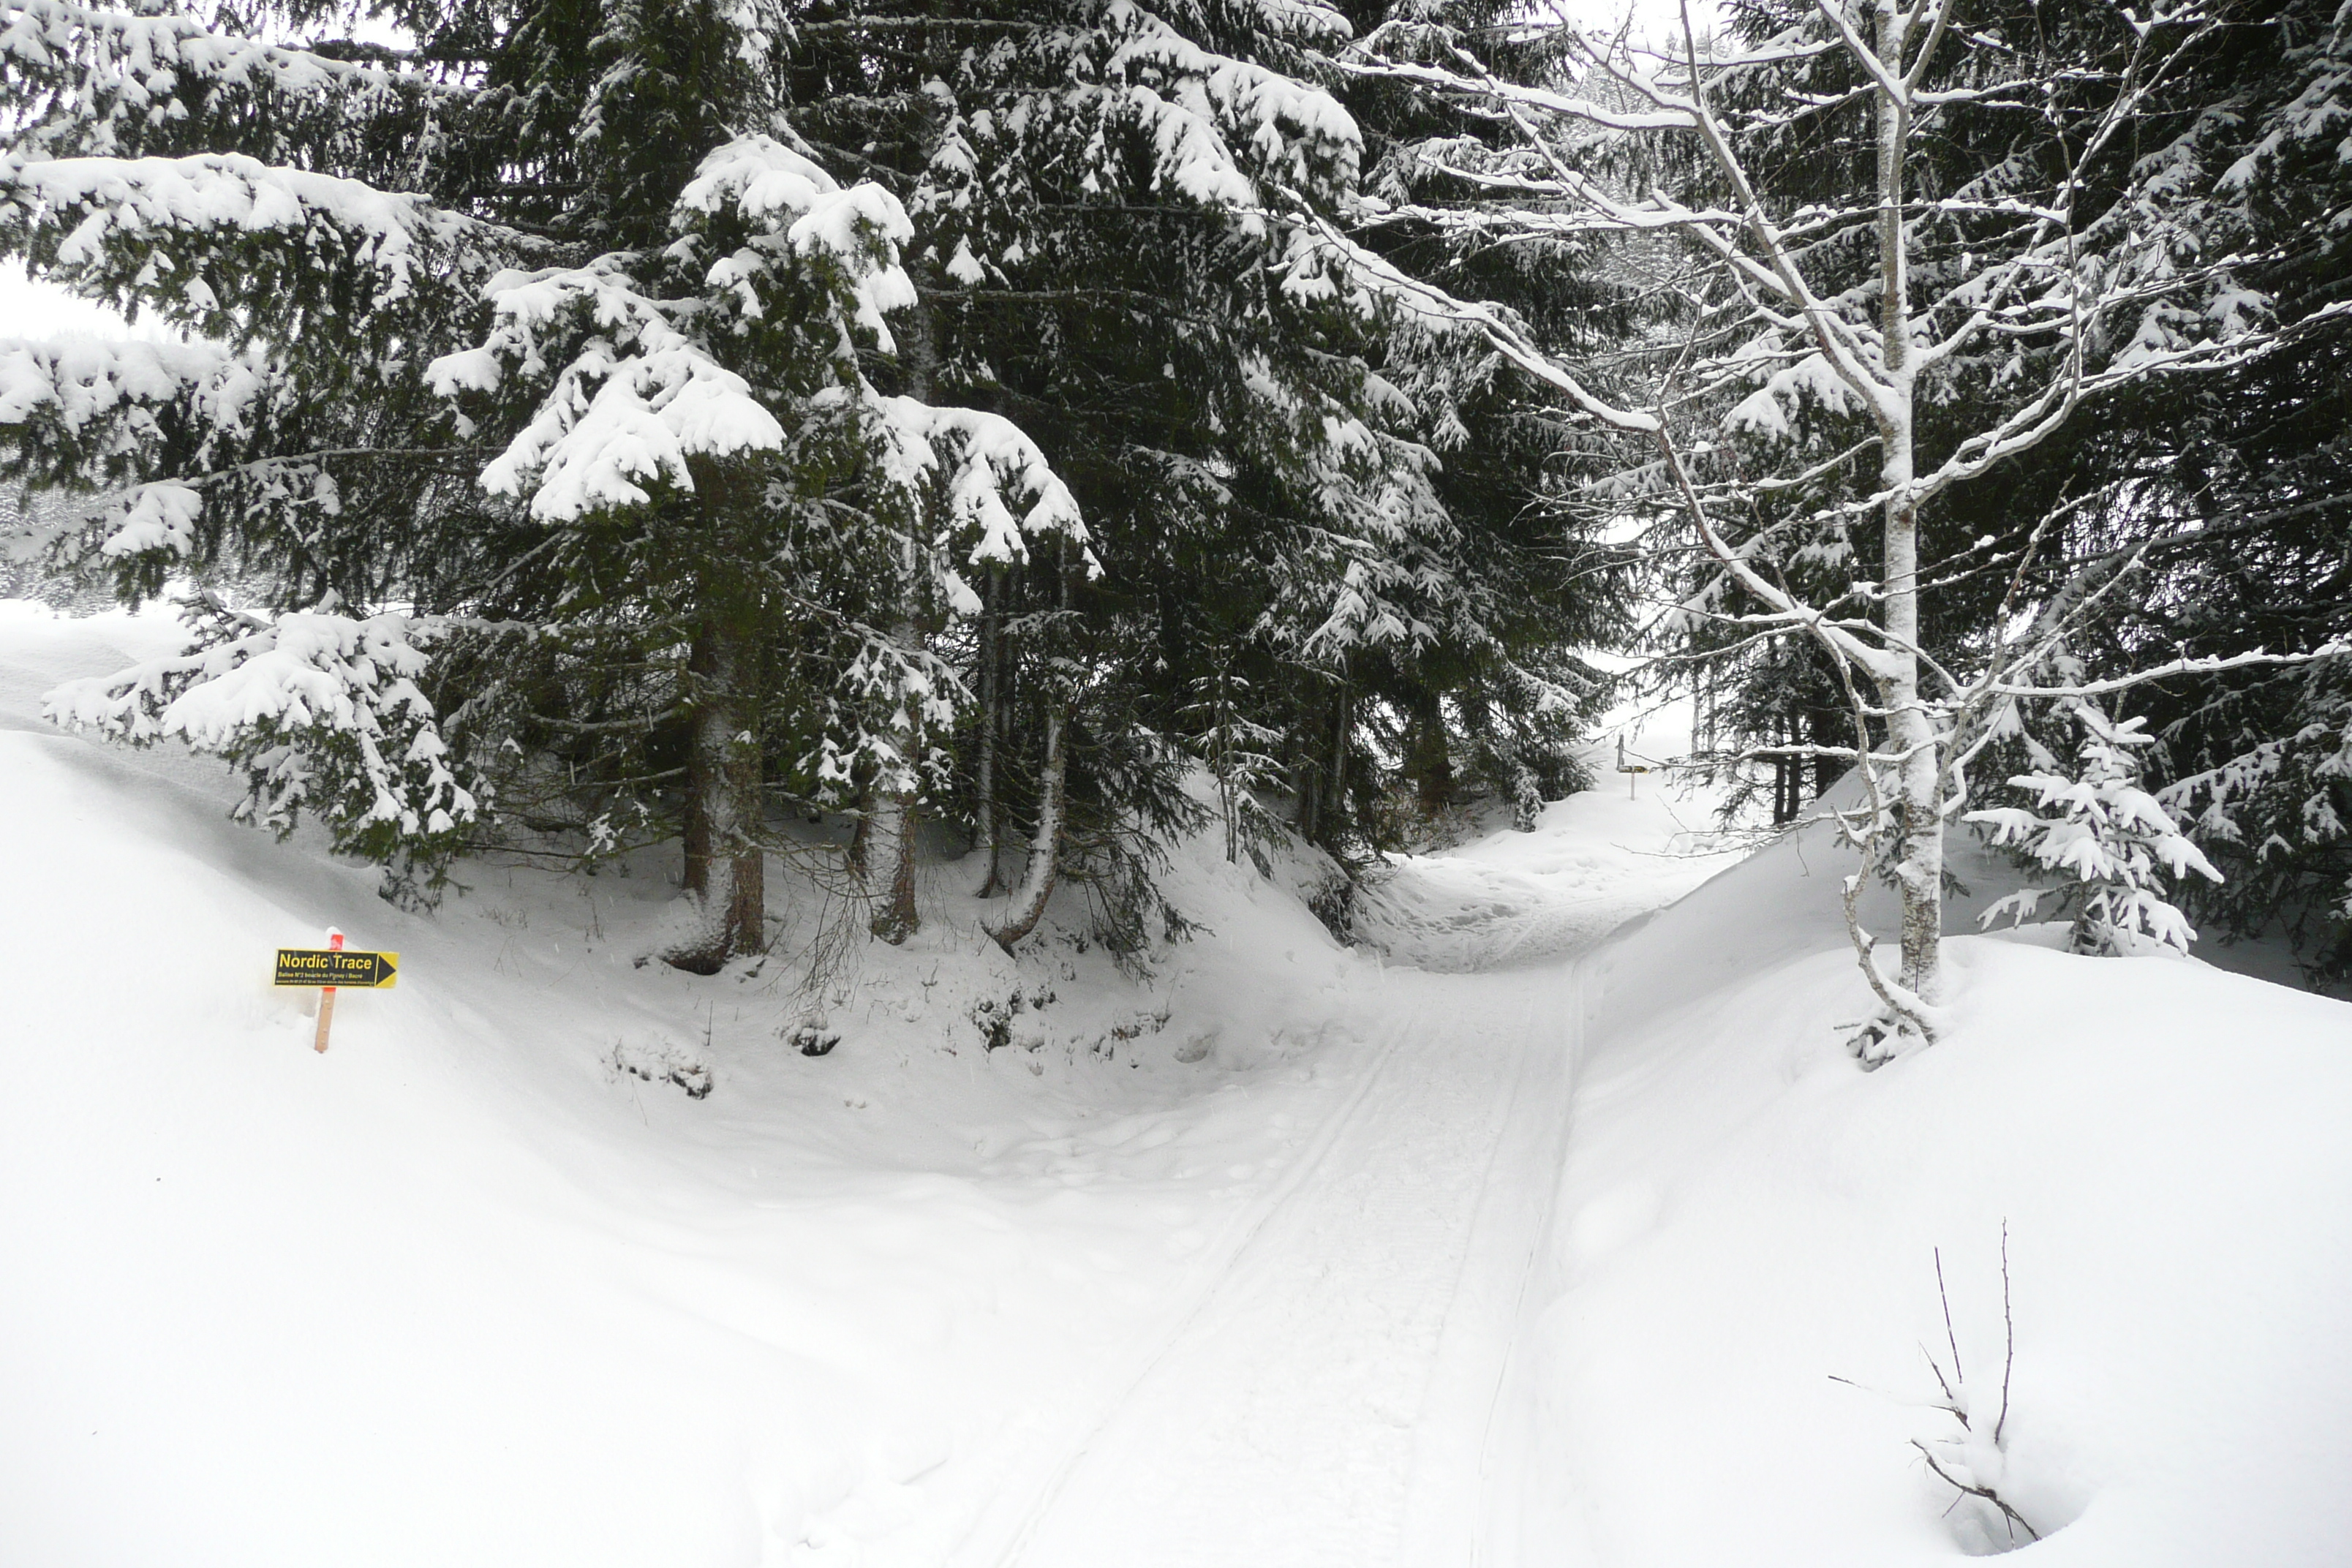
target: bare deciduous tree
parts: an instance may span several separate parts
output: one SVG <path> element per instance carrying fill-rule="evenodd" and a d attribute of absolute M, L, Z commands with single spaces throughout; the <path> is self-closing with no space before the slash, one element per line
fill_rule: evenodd
<path fill-rule="evenodd" d="M 2107 694 L 2162 676 L 2306 658 L 2255 653 L 2227 660 L 2165 660 L 2118 679 L 2084 683 L 2061 673 L 2066 633 L 2130 575 L 2126 560 L 2053 593 L 2035 588 L 2026 568 L 2072 508 L 2050 514 L 2009 554 L 1923 559 L 1922 509 L 2048 441 L 2086 401 L 2149 377 L 2240 364 L 2276 344 L 2261 300 L 2235 280 L 2249 257 L 2199 249 L 2200 191 L 2184 161 L 2139 144 L 2172 73 L 2219 26 L 2195 3 L 2112 11 L 2067 69 L 1957 19 L 1951 0 L 1816 0 L 1775 35 L 1721 48 L 1690 26 L 1662 48 L 1552 22 L 1563 67 L 1555 84 L 1501 80 L 1459 45 L 1410 27 L 1374 33 L 1355 69 L 1486 109 L 1495 137 L 1432 146 L 1424 163 L 1479 200 L 1375 207 L 1366 222 L 1423 224 L 1483 245 L 1633 237 L 1654 257 L 1664 236 L 1681 240 L 1684 332 L 1650 344 L 1659 373 L 1646 395 L 1608 396 L 1503 310 L 1457 300 L 1396 269 L 1333 225 L 1320 242 L 1405 307 L 1474 332 L 1601 426 L 1647 444 L 1643 470 L 1613 485 L 1670 505 L 1709 570 L 1681 613 L 1711 618 L 1739 639 L 1811 638 L 1843 684 L 1857 744 L 1761 748 L 1755 752 L 1861 763 L 1864 803 L 1844 818 L 1865 862 L 1847 885 L 1848 921 L 1883 1012 L 1854 1043 L 1869 1065 L 1935 1035 L 1941 1021 L 1944 833 L 1969 800 L 1969 769 L 2027 704 Z M 1773 135 L 1836 121 L 1853 128 L 1869 153 L 1860 180 L 1821 179 L 1801 195 L 1774 185 L 1754 151 Z M 1921 635 L 1921 595 L 1958 573 L 2011 574 L 1995 616 L 1963 637 L 1964 661 L 1936 658 Z M 1809 598 L 1798 565 L 1867 518 L 1878 529 L 1882 581 Z M 1890 976 L 1874 963 L 1856 898 L 1881 866 L 1899 887 L 1901 966 Z M 2009 152 L 1994 166 L 1955 178 L 1929 146 L 1966 115 L 2001 125 Z M 1861 438 L 1831 454 L 1789 437 L 1809 414 L 1813 426 L 1849 421 Z M 1875 449 L 1875 484 L 1860 479 L 1860 460 Z"/>

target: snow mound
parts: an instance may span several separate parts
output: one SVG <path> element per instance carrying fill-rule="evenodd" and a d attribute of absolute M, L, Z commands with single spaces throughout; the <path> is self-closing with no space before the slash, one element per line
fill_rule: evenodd
<path fill-rule="evenodd" d="M 983 936 L 969 865 L 929 870 L 925 931 L 901 950 L 863 942 L 827 961 L 821 940 L 842 918 L 790 858 L 774 863 L 780 957 L 702 979 L 632 960 L 654 944 L 675 896 L 667 865 L 647 858 L 584 879 L 472 863 L 437 915 L 408 915 L 378 900 L 373 871 L 333 860 L 310 828 L 285 844 L 226 820 L 236 781 L 172 742 L 134 752 L 55 730 L 37 718 L 42 691 L 177 646 L 169 616 L 60 617 L 0 605 L 0 1562 L 24 1568 L 111 1563 L 281 1564 L 921 1564 L 994 1561 L 1053 1464 L 1262 1218 L 1274 1185 L 1370 1066 L 1377 963 L 1342 949 L 1288 892 L 1205 851 L 1179 858 L 1169 892 L 1202 932 L 1192 943 L 1120 958 L 1089 940 L 1085 889 L 1073 887 L 1047 935 L 1010 960 Z M 339 997 L 331 1051 L 313 1052 L 308 997 L 269 987 L 272 949 L 316 945 L 328 926 L 402 956 L 397 987 Z"/>
<path fill-rule="evenodd" d="M 1842 931 L 1836 892 L 1850 863 L 1820 826 L 1789 837 L 1601 948 L 1586 963 L 1587 1031 L 1559 1207 L 1517 1351 L 1516 1405 L 1495 1441 L 1506 1474 L 1495 1520 L 1504 1562 L 1670 1568 L 1702 1563 L 1896 1568 L 2028 1544 L 2003 1518 L 1935 1478 L 1926 1458 L 1996 1491 L 2044 1536 L 2032 1561 L 2120 1568 L 2337 1564 L 2352 1534 L 2351 1246 L 2352 1186 L 2352 1007 L 2177 958 L 2080 959 L 2020 940 L 1951 940 L 1953 1029 L 1942 1042 L 1865 1076 L 1840 1044 L 1871 1003 Z M 1931 1356 L 1971 1411 L 1974 1440 L 1945 1409 Z M 1996 862 L 1962 867 L 1979 903 L 1999 890 Z"/>

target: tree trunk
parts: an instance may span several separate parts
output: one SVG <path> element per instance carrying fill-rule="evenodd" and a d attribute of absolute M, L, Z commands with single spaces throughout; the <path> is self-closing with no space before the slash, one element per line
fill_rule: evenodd
<path fill-rule="evenodd" d="M 1916 511 L 1913 506 L 1890 500 L 1886 543 L 1889 570 L 1887 626 L 1896 647 L 1895 675 L 1882 688 L 1892 748 L 1901 755 L 1897 777 L 1902 854 L 1894 869 L 1901 895 L 1902 985 L 1926 1004 L 1934 1005 L 1940 997 L 1940 943 L 1943 857 L 1939 748 L 1921 696 L 1916 649 L 1918 645 Z M 1900 461 L 1907 484 L 1910 455 L 1906 440 Z"/>
<path fill-rule="evenodd" d="M 761 802 L 760 751 L 751 695 L 756 651 L 724 613 L 707 615 L 689 650 L 690 724 L 684 837 L 686 889 L 699 904 L 700 923 L 694 935 L 664 955 L 666 962 L 694 973 L 714 973 L 731 957 L 764 951 L 764 854 L 758 843 Z"/>
<path fill-rule="evenodd" d="M 919 778 L 926 745 L 922 714 L 909 707 L 908 730 L 900 740 L 906 765 L 899 779 L 878 781 L 868 819 L 868 875 L 882 877 L 878 903 L 870 929 L 875 935 L 894 945 L 903 942 L 919 929 L 915 887 Z M 908 310 L 898 341 L 898 360 L 905 377 L 908 395 L 927 403 L 931 398 L 937 355 L 928 292 L 922 291 Z M 902 613 L 888 633 L 893 643 L 910 652 L 919 648 L 921 637 L 909 608 L 921 563 L 915 558 L 911 540 L 901 570 Z"/>
<path fill-rule="evenodd" d="M 984 875 L 974 896 L 984 899 L 1000 891 L 998 825 L 995 805 L 997 742 L 1003 694 L 1000 664 L 1002 573 L 991 566 L 987 577 L 978 643 L 979 722 L 977 728 L 978 754 L 975 768 L 975 847 L 985 859 Z"/>
<path fill-rule="evenodd" d="M 1294 765 L 1294 773 L 1298 781 L 1297 790 L 1296 826 L 1301 839 L 1310 843 L 1317 841 L 1318 826 L 1318 796 L 1320 779 L 1317 764 L 1301 758 Z"/>
<path fill-rule="evenodd" d="M 1901 894 L 1902 986 L 1928 1005 L 1939 1000 L 1943 843 L 1939 745 L 1920 690 L 1917 507 L 1913 496 L 1916 379 L 1907 302 L 1907 258 L 1903 218 L 1905 155 L 1910 129 L 1906 106 L 1882 89 L 1878 93 L 1879 235 L 1882 266 L 1882 346 L 1891 399 L 1890 416 L 1882 421 L 1882 484 L 1888 494 L 1885 509 L 1885 619 L 1892 668 L 1879 685 L 1893 749 L 1901 755 L 1897 775 L 1902 853 L 1894 868 Z M 1903 74 L 1901 24 L 1894 0 L 1877 0 L 1875 49 L 1892 77 Z"/>
<path fill-rule="evenodd" d="M 907 729 L 899 738 L 903 764 L 897 778 L 877 777 L 871 791 L 864 826 L 866 833 L 864 874 L 870 892 L 878 895 L 869 929 L 874 935 L 894 945 L 903 943 L 920 928 L 915 892 L 919 784 L 926 742 L 922 714 L 910 703 Z M 919 637 L 911 623 L 902 622 L 890 629 L 891 639 L 902 647 L 914 647 Z"/>
<path fill-rule="evenodd" d="M 870 927 L 873 934 L 895 945 L 903 942 L 920 928 L 915 900 L 915 843 L 919 816 L 915 791 L 877 789 L 866 821 L 868 866 L 887 876 Z"/>
<path fill-rule="evenodd" d="M 1441 700 L 1434 691 L 1416 689 L 1409 706 L 1410 731 L 1404 768 L 1415 782 L 1418 800 L 1424 813 L 1434 816 L 1447 807 L 1454 793 L 1454 780 Z"/>
<path fill-rule="evenodd" d="M 1045 719 L 1045 753 L 1041 782 L 1037 825 L 1026 872 L 1005 921 L 988 932 L 1007 953 L 1034 929 L 1045 908 L 1056 880 L 1059 846 L 1065 820 L 1066 714 L 1058 708 L 1049 708 Z"/>
<path fill-rule="evenodd" d="M 1827 709 L 1812 708 L 1807 713 L 1808 733 L 1816 744 L 1829 746 L 1841 744 L 1840 715 Z M 1841 771 L 1834 760 L 1826 756 L 1817 756 L 1812 760 L 1811 771 L 1811 797 L 1816 799 L 1826 795 L 1840 775 Z"/>
<path fill-rule="evenodd" d="M 1351 694 L 1344 677 L 1339 685 L 1335 707 L 1328 771 L 1326 776 L 1326 798 L 1323 809 L 1328 832 L 1335 832 L 1340 824 L 1333 818 L 1344 816 L 1346 805 L 1348 743 L 1351 733 Z"/>

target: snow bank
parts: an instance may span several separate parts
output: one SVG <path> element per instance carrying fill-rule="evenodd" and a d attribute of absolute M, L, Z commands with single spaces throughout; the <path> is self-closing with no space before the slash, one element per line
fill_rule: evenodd
<path fill-rule="evenodd" d="M 782 961 L 699 978 L 631 961 L 658 946 L 674 890 L 657 857 L 579 880 L 484 865 L 435 918 L 398 913 L 307 830 L 284 845 L 226 821 L 236 781 L 169 742 L 131 753 L 57 731 L 36 717 L 43 691 L 176 647 L 167 615 L 68 620 L 0 603 L 0 1563 L 26 1568 L 92 1564 L 898 1565 L 1459 1563 L 1484 1471 L 1491 1517 L 1479 1561 L 1547 1568 L 1933 1563 L 2008 1542 L 1927 1474 L 1915 1439 L 1992 1485 L 2048 1537 L 2033 1558 L 2104 1568 L 2334 1564 L 2352 1533 L 2352 1008 L 2174 958 L 2079 960 L 2018 940 L 1956 939 L 1950 1037 L 1865 1076 L 1839 1045 L 1868 1006 L 1836 910 L 1845 858 L 1818 828 L 1783 839 L 1580 959 L 1580 943 L 1712 868 L 1685 856 L 1707 822 L 1645 778 L 1553 805 L 1538 827 L 1404 861 L 1366 912 L 1390 953 L 1344 951 L 1305 912 L 1317 867 L 1227 865 L 1213 835 L 1178 857 L 1165 890 L 1201 931 L 1190 943 L 1118 961 L 1087 938 L 1084 887 L 1065 889 L 1047 936 L 1009 960 L 982 935 L 969 865 L 925 867 L 925 930 L 901 949 L 855 941 L 827 963 L 820 886 L 786 856 L 772 866 Z M 298 999 L 268 987 L 268 953 L 333 926 L 404 955 L 398 989 L 345 997 L 323 1058 Z M 1981 1414 L 1999 1411 L 2005 1226 L 2015 1347 L 2002 1442 L 1949 1448 L 1925 1345 Z M 1990 860 L 1961 865 L 1979 903 L 2004 890 Z"/>
<path fill-rule="evenodd" d="M 1517 1355 L 1519 1406 L 1503 1441 L 1502 1560 L 1547 1564 L 1910 1564 L 2009 1547 L 2006 1526 L 1932 1478 L 1914 1440 L 1976 1470 L 2046 1537 L 2029 1560 L 2114 1568 L 2340 1563 L 2352 1533 L 2352 1248 L 2343 1226 L 2352 1190 L 2352 1007 L 2175 958 L 2075 958 L 2018 940 L 1952 941 L 1955 1026 L 1945 1042 L 1865 1076 L 1840 1047 L 1841 1030 L 1870 1011 L 1835 906 L 1846 860 L 1818 827 L 1782 841 L 1612 942 L 1588 963 L 1589 1024 L 1559 1206 Z M 1924 1348 L 1949 1371 L 1956 1349 L 1980 1425 L 1996 1420 L 2008 1344 L 2000 1279 L 2006 1226 L 2015 1351 L 2002 1446 L 1960 1456 Z M 1963 866 L 1981 902 L 1998 889 L 1992 862 Z M 1948 1340 L 1936 1272 L 1938 1248 L 1952 1316 Z"/>
<path fill-rule="evenodd" d="M 235 781 L 171 745 L 129 753 L 54 731 L 33 715 L 49 685 L 174 646 L 168 617 L 62 619 L 0 605 L 0 811 L 18 828 L 0 837 L 0 1560 L 16 1568 L 168 1564 L 917 1564 L 994 1560 L 1049 1471 L 1264 1215 L 1277 1178 L 1361 1076 L 1376 1002 L 1359 994 L 1373 964 L 1339 949 L 1297 902 L 1217 859 L 1186 861 L 1177 894 L 1210 931 L 1159 973 L 1123 976 L 1075 919 L 1014 963 L 993 949 L 954 885 L 929 887 L 924 936 L 830 972 L 817 990 L 745 964 L 709 980 L 630 962 L 651 944 L 675 891 L 652 860 L 580 882 L 480 865 L 438 917 L 406 916 L 375 899 L 372 871 L 334 862 L 308 830 L 285 845 L 226 821 Z M 328 925 L 403 955 L 399 987 L 340 999 L 331 1051 L 314 1055 L 300 997 L 268 988 L 271 950 L 315 943 Z M 776 903 L 813 910 L 811 892 L 780 862 Z"/>

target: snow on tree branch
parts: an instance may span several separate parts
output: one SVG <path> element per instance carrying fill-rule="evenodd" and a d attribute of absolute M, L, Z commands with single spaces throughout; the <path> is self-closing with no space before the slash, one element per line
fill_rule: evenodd
<path fill-rule="evenodd" d="M 266 619 L 210 605 L 215 621 L 204 643 L 189 653 L 144 662 L 110 676 L 66 683 L 44 698 L 44 715 L 61 726 L 88 727 L 138 745 L 178 738 L 195 749 L 223 754 L 246 773 L 249 793 L 238 816 L 285 831 L 306 808 L 323 815 L 341 847 L 383 851 L 391 842 L 427 840 L 448 835 L 478 814 L 478 798 L 453 772 L 433 706 L 416 684 L 427 666 L 426 647 L 447 629 L 437 618 L 389 614 L 356 617 L 330 605 Z"/>
<path fill-rule="evenodd" d="M 752 243 L 714 263 L 706 280 L 712 288 L 734 293 L 748 314 L 757 319 L 766 310 L 753 284 L 780 260 L 836 269 L 846 279 L 854 304 L 850 318 L 885 353 L 894 348 L 883 314 L 915 303 L 915 290 L 898 260 L 898 248 L 913 237 L 912 223 L 896 196 L 869 180 L 845 188 L 812 160 L 762 133 L 734 140 L 706 156 L 677 202 L 681 227 L 697 218 L 729 212 L 754 229 Z"/>
<path fill-rule="evenodd" d="M 184 14 L 142 15 L 53 0 L 11 0 L 0 7 L 0 75 L 36 145 L 108 154 L 124 150 L 121 144 L 189 115 L 196 97 L 226 89 L 273 100 L 341 91 L 392 97 L 459 98 L 465 92 L 415 73 L 388 71 L 383 65 L 331 59 L 304 49 L 224 34 Z"/>
<path fill-rule="evenodd" d="M 242 154 L 222 153 L 174 158 L 36 158 L 16 150 L 0 161 L 0 244 L 20 250 L 38 233 L 72 226 L 53 243 L 56 264 L 70 271 L 96 266 L 111 245 L 168 250 L 186 237 L 234 239 L 243 237 L 303 235 L 314 247 L 331 247 L 376 277 L 374 302 L 383 306 L 406 298 L 415 287 L 425 247 L 444 247 L 487 226 L 435 207 L 420 196 L 382 193 L 358 181 L 273 165 Z M 211 291 L 200 278 L 193 287 Z"/>
<path fill-rule="evenodd" d="M 485 346 L 440 358 L 427 367 L 427 383 L 443 396 L 497 390 L 509 373 L 532 380 L 544 371 L 550 342 L 585 340 L 555 376 L 531 418 L 480 477 L 490 493 L 527 499 L 533 517 L 567 521 L 601 508 L 645 504 L 651 497 L 640 481 L 663 480 L 691 490 L 690 456 L 729 457 L 782 448 L 786 432 L 743 380 L 672 325 L 666 305 L 635 290 L 622 258 L 604 258 L 588 267 L 499 275 L 488 286 L 495 324 Z"/>
<path fill-rule="evenodd" d="M 1087 545 L 1090 537 L 1075 498 L 1035 444 L 1012 422 L 992 413 L 953 406 L 935 406 L 907 396 L 874 397 L 869 406 L 878 428 L 881 468 L 890 482 L 910 491 L 936 482 L 943 497 L 945 525 L 938 543 L 948 549 L 962 539 L 971 541 L 962 559 L 974 565 L 1009 565 L 1028 561 L 1031 538 L 1057 537 L 1078 548 L 1090 573 L 1101 571 Z M 959 614 L 975 614 L 980 607 L 977 596 L 958 577 L 949 588 Z"/>
<path fill-rule="evenodd" d="M 163 437 L 158 416 L 176 412 L 183 441 L 194 435 L 193 458 L 203 463 L 216 439 L 242 437 L 270 386 L 266 367 L 257 352 L 235 352 L 209 343 L 79 339 L 50 342 L 0 340 L 0 425 L 18 446 L 100 484 L 131 477 Z"/>
<path fill-rule="evenodd" d="M 886 352 L 893 346 L 882 313 L 914 301 L 896 249 L 912 229 L 898 200 L 871 181 L 843 187 L 810 159 L 764 134 L 735 139 L 707 156 L 677 199 L 674 219 L 684 237 L 661 257 L 615 252 L 583 266 L 499 273 L 486 287 L 494 326 L 482 346 L 437 358 L 427 369 L 428 383 L 444 396 L 497 393 L 510 380 L 550 383 L 526 424 L 482 476 L 491 492 L 527 498 L 534 517 L 567 521 L 601 508 L 646 504 L 651 481 L 694 489 L 688 459 L 781 451 L 788 432 L 766 399 L 721 357 L 736 324 L 765 323 L 811 341 L 810 393 L 828 383 L 863 384 L 856 356 L 862 342 Z M 699 257 L 720 234 L 740 240 L 706 268 L 694 292 L 666 298 L 643 278 Z"/>

